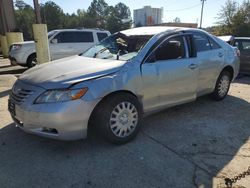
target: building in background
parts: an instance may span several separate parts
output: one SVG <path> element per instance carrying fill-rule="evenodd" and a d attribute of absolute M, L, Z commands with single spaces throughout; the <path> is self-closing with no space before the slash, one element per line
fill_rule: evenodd
<path fill-rule="evenodd" d="M 157 25 L 162 23 L 163 13 L 163 8 L 153 8 L 150 6 L 144 6 L 142 9 L 138 9 L 134 10 L 134 25 L 135 27 L 142 26 Z"/>
<path fill-rule="evenodd" d="M 179 27 L 195 28 L 198 28 L 198 24 L 196 23 L 188 23 L 174 22 L 167 22 L 169 23 L 165 23 L 157 24 L 155 25 L 164 26 Z"/>

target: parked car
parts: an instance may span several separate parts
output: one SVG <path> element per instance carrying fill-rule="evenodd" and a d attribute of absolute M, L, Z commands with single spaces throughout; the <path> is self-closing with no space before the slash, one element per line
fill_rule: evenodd
<path fill-rule="evenodd" d="M 81 53 L 99 42 L 111 34 L 107 31 L 98 29 L 61 29 L 59 30 L 53 30 L 48 33 L 49 45 L 51 60 L 54 60 L 74 55 Z M 9 59 L 11 60 L 11 64 L 17 64 L 28 67 L 33 67 L 36 63 L 36 52 L 35 45 L 34 41 L 25 41 L 27 42 L 15 43 L 10 46 L 9 55 Z"/>
<path fill-rule="evenodd" d="M 199 29 L 195 29 L 164 27 L 141 27 L 115 33 L 80 55 L 66 58 L 45 64 L 36 66 L 20 76 L 13 86 L 9 101 L 9 110 L 12 117 L 18 127 L 27 132 L 54 139 L 69 140 L 86 138 L 89 126 L 96 126 L 107 140 L 117 144 L 122 144 L 128 142 L 136 136 L 141 126 L 140 122 L 142 117 L 165 108 L 193 101 L 198 97 L 207 94 L 211 94 L 215 100 L 221 100 L 226 97 L 232 80 L 237 76 L 239 68 L 239 59 L 234 48 L 215 37 Z"/>
<path fill-rule="evenodd" d="M 225 41 L 231 45 L 237 47 L 240 51 L 240 73 L 246 74 L 250 74 L 250 37 L 242 37 L 224 36 L 219 37 L 219 38 Z"/>

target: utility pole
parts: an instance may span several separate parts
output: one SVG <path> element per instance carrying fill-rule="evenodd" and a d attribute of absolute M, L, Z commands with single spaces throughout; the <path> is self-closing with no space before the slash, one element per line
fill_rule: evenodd
<path fill-rule="evenodd" d="M 35 13 L 36 17 L 36 22 L 37 24 L 41 24 L 42 21 L 41 20 L 40 8 L 38 0 L 33 0 L 34 4 Z"/>
<path fill-rule="evenodd" d="M 3 54 L 4 57 L 8 57 L 8 53 L 10 45 L 17 42 L 23 42 L 23 34 L 17 30 L 16 25 L 15 15 L 14 10 L 14 5 L 12 0 L 0 0 L 0 36 L 1 46 Z"/>
<path fill-rule="evenodd" d="M 201 0 L 202 2 L 201 16 L 200 21 L 200 28 L 202 28 L 203 15 L 204 3 L 206 0 Z"/>

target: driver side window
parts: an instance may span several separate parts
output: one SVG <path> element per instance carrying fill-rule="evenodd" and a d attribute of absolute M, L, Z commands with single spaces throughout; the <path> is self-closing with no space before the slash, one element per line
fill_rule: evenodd
<path fill-rule="evenodd" d="M 154 54 L 152 58 L 156 61 L 168 60 L 185 58 L 185 50 L 183 37 L 179 36 L 171 38 L 164 42 L 159 46 L 157 48 L 153 54 Z M 152 60 L 151 61 L 152 63 Z"/>

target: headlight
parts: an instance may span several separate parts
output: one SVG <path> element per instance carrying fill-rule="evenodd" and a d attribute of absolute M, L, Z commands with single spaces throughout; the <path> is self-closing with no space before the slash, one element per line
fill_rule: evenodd
<path fill-rule="evenodd" d="M 36 104 L 45 103 L 49 103 L 62 102 L 79 99 L 80 98 L 85 95 L 86 91 L 87 93 L 88 88 L 83 88 L 81 89 L 63 89 L 53 90 L 49 90 L 40 95 L 35 101 L 34 103 Z"/>
<path fill-rule="evenodd" d="M 17 50 L 21 48 L 23 46 L 20 44 L 14 44 L 11 46 L 11 50 Z"/>

